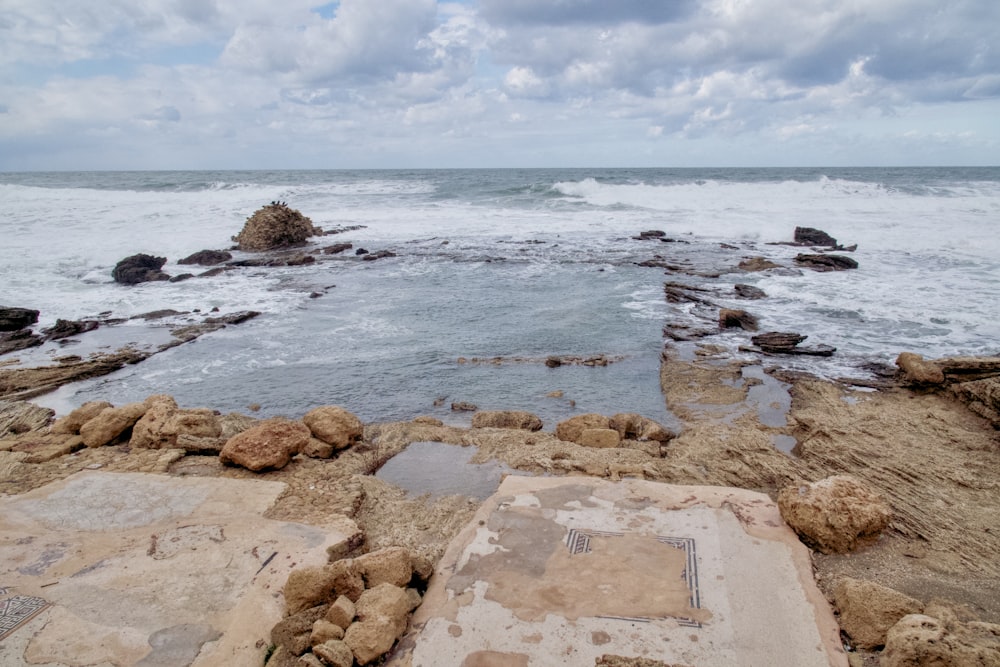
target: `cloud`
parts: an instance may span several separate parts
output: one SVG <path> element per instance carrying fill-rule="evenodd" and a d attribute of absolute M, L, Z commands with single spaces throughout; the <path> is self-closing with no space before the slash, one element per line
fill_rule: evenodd
<path fill-rule="evenodd" d="M 696 4 L 693 0 L 678 0 L 655 2 L 644 0 L 555 0 L 481 0 L 479 5 L 485 18 L 498 25 L 519 25 L 524 24 L 544 26 L 586 24 L 613 24 L 632 21 L 644 23 L 660 23 L 674 21 L 690 12 Z"/>

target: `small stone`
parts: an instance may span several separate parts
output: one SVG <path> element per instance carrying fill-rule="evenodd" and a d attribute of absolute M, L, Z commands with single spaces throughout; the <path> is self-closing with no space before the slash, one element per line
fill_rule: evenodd
<path fill-rule="evenodd" d="M 345 642 L 337 640 L 332 640 L 314 647 L 313 650 L 314 654 L 321 660 L 323 664 L 329 667 L 352 667 L 354 660 L 354 656 L 352 651 Z"/>
<path fill-rule="evenodd" d="M 314 437 L 309 440 L 302 452 L 306 456 L 311 458 L 324 459 L 328 459 L 332 457 L 335 451 L 334 446 Z"/>
<path fill-rule="evenodd" d="M 271 641 L 274 645 L 284 647 L 291 655 L 300 656 L 308 651 L 312 647 L 311 638 L 313 626 L 326 612 L 326 606 L 316 606 L 288 616 L 273 627 L 271 631 Z"/>
<path fill-rule="evenodd" d="M 315 655 L 311 653 L 306 653 L 300 657 L 297 663 L 297 667 L 324 667 L 324 663 Z"/>
<path fill-rule="evenodd" d="M 313 626 L 310 638 L 311 644 L 314 648 L 317 644 L 321 644 L 331 640 L 342 640 L 344 635 L 344 628 L 323 618 L 316 621 Z"/>
<path fill-rule="evenodd" d="M 345 596 L 341 595 L 330 605 L 325 616 L 325 620 L 346 630 L 356 617 L 356 608 L 353 602 Z"/>

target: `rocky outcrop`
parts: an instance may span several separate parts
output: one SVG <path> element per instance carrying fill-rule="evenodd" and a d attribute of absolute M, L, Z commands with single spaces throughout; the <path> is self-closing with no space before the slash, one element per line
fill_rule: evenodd
<path fill-rule="evenodd" d="M 892 510 L 882 495 L 868 488 L 855 478 L 848 475 L 836 475 L 813 483 L 783 488 L 778 497 L 778 505 L 782 517 L 807 545 L 824 553 L 847 553 L 876 540 L 892 519 Z"/>
<path fill-rule="evenodd" d="M 474 412 L 478 410 L 478 406 L 468 402 L 460 401 L 458 402 L 453 402 L 450 407 L 452 411 L 461 412 Z"/>
<path fill-rule="evenodd" d="M 231 438 L 224 445 L 220 453 L 220 460 L 225 464 L 241 466 L 253 471 L 282 468 L 309 443 L 311 434 L 308 428 L 300 422 L 296 422 L 279 417 L 266 420 Z"/>
<path fill-rule="evenodd" d="M 824 231 L 818 229 L 807 227 L 799 227 L 797 226 L 794 231 L 794 242 L 799 245 L 805 245 L 834 248 L 838 247 L 836 239 L 832 237 Z"/>
<path fill-rule="evenodd" d="M 822 272 L 855 269 L 859 268 L 858 262 L 851 258 L 842 255 L 820 254 L 800 254 L 795 257 L 795 262 L 801 266 Z"/>
<path fill-rule="evenodd" d="M 16 307 L 0 307 L 0 332 L 5 332 L 16 331 L 30 326 L 37 323 L 40 312 L 41 311 Z"/>
<path fill-rule="evenodd" d="M 748 331 L 757 331 L 759 327 L 759 323 L 757 317 L 743 310 L 730 309 L 724 308 L 719 310 L 719 328 L 739 328 Z"/>
<path fill-rule="evenodd" d="M 99 328 L 99 322 L 95 320 L 85 320 L 73 321 L 61 319 L 57 319 L 56 323 L 52 327 L 41 329 L 45 340 L 59 340 L 82 334 Z"/>
<path fill-rule="evenodd" d="M 609 427 L 616 430 L 623 440 L 654 441 L 665 443 L 676 437 L 676 433 L 658 422 L 635 413 L 618 413 L 609 418 Z"/>
<path fill-rule="evenodd" d="M 938 365 L 932 362 L 925 361 L 921 355 L 909 352 L 900 353 L 895 362 L 896 366 L 900 368 L 907 381 L 912 384 L 943 384 L 945 380 L 944 373 Z"/>
<path fill-rule="evenodd" d="M 347 250 L 353 249 L 353 244 L 348 242 L 349 243 L 340 243 L 325 247 L 322 249 L 323 254 L 338 254 L 343 252 Z"/>
<path fill-rule="evenodd" d="M 576 415 L 557 424 L 555 432 L 557 438 L 564 441 L 580 444 L 580 441 L 583 431 L 591 429 L 607 429 L 611 428 L 610 418 L 593 412 L 588 414 Z"/>
<path fill-rule="evenodd" d="M 117 263 L 112 272 L 113 279 L 119 284 L 132 285 L 152 281 L 168 281 L 171 277 L 161 270 L 167 260 L 163 257 L 156 257 L 142 253 L 127 257 Z"/>
<path fill-rule="evenodd" d="M 830 356 L 837 351 L 835 347 L 824 345 L 808 346 L 800 347 L 799 344 L 808 338 L 808 336 L 790 332 L 768 332 L 751 338 L 751 342 L 758 347 L 759 351 L 770 354 L 782 354 L 824 356 Z"/>
<path fill-rule="evenodd" d="M 472 416 L 472 428 L 488 428 L 519 429 L 533 431 L 541 430 L 543 425 L 541 419 L 532 413 L 524 411 L 482 411 Z"/>
<path fill-rule="evenodd" d="M 621 438 L 617 430 L 609 428 L 591 428 L 589 429 L 583 429 L 576 441 L 580 445 L 585 447 L 600 448 L 617 448 L 621 443 Z"/>
<path fill-rule="evenodd" d="M 970 410 L 991 422 L 995 428 L 1000 428 L 1000 357 L 956 357 L 926 360 L 919 354 L 904 352 L 897 357 L 895 364 L 900 368 L 900 379 L 903 383 L 926 388 L 931 387 L 947 387 L 955 397 L 967 405 Z"/>
<path fill-rule="evenodd" d="M 734 289 L 738 298 L 753 300 L 766 298 L 766 293 L 762 289 L 746 284 L 735 284 Z"/>
<path fill-rule="evenodd" d="M 0 439 L 10 436 L 43 429 L 50 423 L 54 414 L 53 410 L 37 406 L 32 403 L 24 401 L 8 401 L 0 400 Z"/>
<path fill-rule="evenodd" d="M 233 255 L 230 252 L 218 250 L 205 249 L 192 254 L 178 261 L 178 264 L 187 265 L 213 266 L 231 260 Z"/>
<path fill-rule="evenodd" d="M 842 629 L 851 639 L 856 648 L 868 650 L 876 649 L 886 644 L 886 637 L 888 630 L 906 615 L 922 613 L 924 607 L 919 601 L 887 587 L 871 582 L 845 577 L 837 582 L 834 592 L 836 606 L 839 612 L 839 622 Z"/>
<path fill-rule="evenodd" d="M 366 253 L 363 257 L 363 261 L 374 261 L 385 258 L 396 257 L 397 254 L 391 251 L 387 250 L 381 250 L 376 252 L 370 253 Z"/>
<path fill-rule="evenodd" d="M 640 232 L 637 236 L 631 237 L 635 240 L 657 240 L 661 239 L 665 236 L 665 232 L 658 230 L 648 230 Z"/>
<path fill-rule="evenodd" d="M 134 426 L 130 444 L 134 447 L 153 449 L 183 449 L 190 452 L 207 453 L 219 453 L 223 444 L 221 437 L 222 432 L 218 418 L 211 409 L 181 409 L 171 396 L 154 396 L 146 399 L 149 408 Z"/>
<path fill-rule="evenodd" d="M 240 233 L 233 237 L 241 251 L 259 252 L 302 245 L 312 236 L 322 233 L 318 228 L 314 227 L 311 220 L 296 209 L 292 209 L 282 202 L 271 202 L 270 204 L 259 209 L 249 217 Z"/>
<path fill-rule="evenodd" d="M 360 419 L 356 416 L 343 408 L 335 406 L 322 406 L 309 411 L 302 420 L 315 438 L 332 446 L 338 450 L 346 448 L 362 440 L 364 427 Z"/>
<path fill-rule="evenodd" d="M 70 412 L 68 415 L 57 420 L 52 426 L 51 432 L 61 434 L 79 434 L 82 426 L 100 414 L 104 409 L 114 407 L 111 403 L 104 401 L 91 401 L 84 404 Z"/>
<path fill-rule="evenodd" d="M 35 334 L 29 329 L 21 329 L 14 331 L 0 333 L 0 355 L 31 348 L 39 346 L 43 344 L 44 340 L 40 335 Z"/>
<path fill-rule="evenodd" d="M 738 268 L 743 271 L 750 272 L 757 272 L 781 267 L 779 265 L 762 257 L 754 257 L 743 260 L 739 263 Z"/>
<path fill-rule="evenodd" d="M 1000 625 L 975 621 L 961 621 L 949 610 L 932 604 L 924 614 L 914 614 L 905 616 L 888 631 L 884 649 L 880 657 L 880 667 L 925 667 L 929 666 L 966 667 L 992 667 L 1000 665 Z"/>
<path fill-rule="evenodd" d="M 1000 378 L 990 378 L 957 384 L 952 389 L 956 396 L 968 406 L 970 410 L 991 422 L 995 428 L 1000 429 Z"/>
<path fill-rule="evenodd" d="M 149 407 L 146 402 L 128 404 L 117 408 L 111 407 L 105 408 L 99 413 L 80 427 L 80 434 L 86 447 L 100 447 L 113 442 L 124 434 L 128 437 L 128 433 L 145 413 Z"/>

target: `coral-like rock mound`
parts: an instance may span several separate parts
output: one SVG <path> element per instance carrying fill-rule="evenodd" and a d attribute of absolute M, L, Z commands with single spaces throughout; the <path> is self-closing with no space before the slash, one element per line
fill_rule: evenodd
<path fill-rule="evenodd" d="M 778 495 L 778 505 L 782 516 L 806 544 L 824 553 L 846 553 L 864 545 L 875 541 L 892 519 L 892 511 L 884 498 L 849 475 L 837 475 L 809 484 L 784 488 Z"/>
<path fill-rule="evenodd" d="M 259 209 L 249 217 L 240 233 L 232 238 L 238 245 L 240 250 L 255 252 L 291 247 L 304 244 L 308 238 L 321 233 L 312 223 L 310 219 L 297 210 L 289 207 L 282 202 L 271 202 L 270 204 Z"/>
<path fill-rule="evenodd" d="M 223 463 L 241 466 L 254 471 L 282 468 L 310 442 L 310 430 L 301 423 L 282 418 L 271 418 L 229 439 L 223 447 L 219 457 Z"/>

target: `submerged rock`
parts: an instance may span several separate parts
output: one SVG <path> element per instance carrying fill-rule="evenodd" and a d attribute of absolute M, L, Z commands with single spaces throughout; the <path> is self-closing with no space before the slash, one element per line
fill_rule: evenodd
<path fill-rule="evenodd" d="M 33 333 L 30 329 L 20 329 L 15 331 L 0 333 L 0 355 L 42 345 L 44 341 L 43 337 Z"/>
<path fill-rule="evenodd" d="M 836 239 L 832 237 L 824 231 L 818 229 L 806 227 L 796 227 L 794 231 L 794 242 L 800 245 L 821 246 L 834 248 L 838 246 Z"/>
<path fill-rule="evenodd" d="M 794 260 L 798 264 L 820 272 L 831 271 L 854 269 L 858 269 L 858 262 L 851 258 L 839 255 L 798 254 Z"/>
<path fill-rule="evenodd" d="M 84 320 L 74 321 L 57 319 L 56 324 L 49 328 L 43 329 L 42 332 L 45 336 L 45 340 L 58 340 L 67 338 L 97 329 L 99 326 L 99 322 L 94 320 Z"/>
<path fill-rule="evenodd" d="M 767 297 L 766 294 L 762 289 L 746 284 L 736 284 L 734 287 L 736 294 L 738 298 L 755 300 Z"/>
<path fill-rule="evenodd" d="M 318 228 L 314 227 L 311 220 L 299 211 L 291 208 L 282 202 L 274 202 L 258 210 L 248 218 L 241 232 L 233 238 L 241 251 L 257 252 L 302 245 L 312 236 L 323 233 Z"/>
<path fill-rule="evenodd" d="M 178 261 L 178 264 L 185 265 L 193 264 L 203 266 L 213 266 L 228 261 L 232 259 L 232 254 L 226 251 L 206 249 L 192 254 Z"/>
<path fill-rule="evenodd" d="M 117 263 L 112 272 L 112 276 L 117 283 L 131 285 L 152 281 L 168 281 L 171 277 L 161 270 L 167 260 L 163 257 L 156 257 L 141 253 L 127 257 Z"/>
<path fill-rule="evenodd" d="M 739 263 L 738 268 L 743 271 L 750 272 L 757 272 L 781 267 L 777 264 L 763 257 L 754 257 L 743 260 Z"/>

